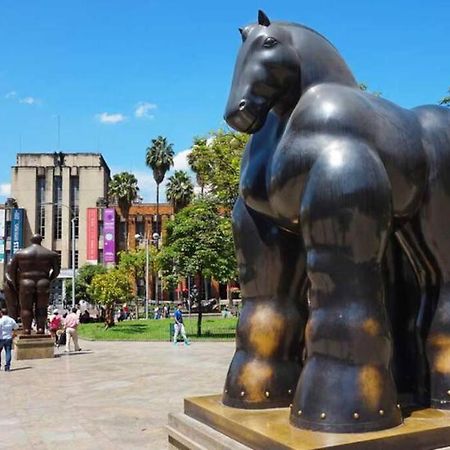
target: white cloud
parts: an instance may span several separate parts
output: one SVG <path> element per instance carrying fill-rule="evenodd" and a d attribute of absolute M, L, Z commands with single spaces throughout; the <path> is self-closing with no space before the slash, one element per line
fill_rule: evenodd
<path fill-rule="evenodd" d="M 110 114 L 110 113 L 105 112 L 96 115 L 97 121 L 98 119 L 101 123 L 108 124 L 116 124 L 122 122 L 126 120 L 126 116 L 120 113 L 114 113 Z"/>
<path fill-rule="evenodd" d="M 10 196 L 11 190 L 11 184 L 7 183 L 2 183 L 4 184 L 0 184 L 0 196 L 4 196 L 6 197 Z"/>
<path fill-rule="evenodd" d="M 140 102 L 136 105 L 134 113 L 136 118 L 142 118 L 153 119 L 154 115 L 149 112 L 157 108 L 157 106 L 158 105 L 147 102 Z"/>
<path fill-rule="evenodd" d="M 30 105 L 32 105 L 38 103 L 39 101 L 38 99 L 30 96 L 29 96 L 19 99 L 19 103 Z"/>
<path fill-rule="evenodd" d="M 17 93 L 16 91 L 12 91 L 8 92 L 5 96 L 5 99 L 11 99 L 16 97 Z"/>
<path fill-rule="evenodd" d="M 190 148 L 177 153 L 174 157 L 174 163 L 173 170 L 179 170 L 190 171 L 190 169 L 187 158 L 191 150 Z"/>

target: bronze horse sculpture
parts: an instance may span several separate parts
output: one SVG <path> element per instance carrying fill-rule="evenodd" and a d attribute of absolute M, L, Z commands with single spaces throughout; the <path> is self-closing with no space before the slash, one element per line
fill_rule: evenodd
<path fill-rule="evenodd" d="M 225 116 L 230 127 L 252 135 L 242 158 L 240 196 L 233 210 L 233 227 L 244 303 L 237 331 L 237 348 L 228 373 L 223 396 L 225 405 L 240 408 L 271 408 L 291 405 L 290 422 L 300 428 L 336 432 L 366 432 L 397 426 L 403 421 L 397 394 L 411 394 L 408 401 L 450 410 L 450 110 L 436 106 L 422 106 L 409 111 L 359 89 L 352 73 L 333 45 L 317 32 L 301 25 L 271 21 L 260 11 L 257 23 L 240 30 L 243 42 L 238 56 Z M 388 304 L 390 271 L 398 271 L 399 263 L 387 256 L 393 245 L 400 248 L 414 276 L 409 294 L 395 296 L 393 309 Z M 403 383 L 401 355 L 409 349 L 416 361 L 407 370 L 419 373 L 414 387 Z M 396 332 L 406 322 L 409 334 L 398 351 L 394 352 Z"/>

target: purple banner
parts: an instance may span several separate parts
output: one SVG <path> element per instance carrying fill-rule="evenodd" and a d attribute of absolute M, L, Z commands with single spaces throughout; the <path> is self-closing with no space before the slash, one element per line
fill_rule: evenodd
<path fill-rule="evenodd" d="M 115 224 L 115 216 L 116 216 L 114 208 L 107 208 L 104 210 L 103 221 L 104 249 L 103 254 L 105 264 L 106 263 L 115 263 L 116 259 Z"/>

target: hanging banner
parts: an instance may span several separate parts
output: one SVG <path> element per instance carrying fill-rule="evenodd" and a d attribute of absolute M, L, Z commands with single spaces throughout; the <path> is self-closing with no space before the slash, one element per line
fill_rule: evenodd
<path fill-rule="evenodd" d="M 104 241 L 104 249 L 103 254 L 105 263 L 115 263 L 116 256 L 115 227 L 115 208 L 106 208 L 104 211 L 103 221 Z"/>
<path fill-rule="evenodd" d="M 24 216 L 24 208 L 16 208 L 12 210 L 11 231 L 11 256 L 20 249 L 23 248 L 23 238 Z"/>
<path fill-rule="evenodd" d="M 98 260 L 98 229 L 97 208 L 87 208 L 87 253 L 86 258 L 88 263 L 93 264 L 97 264 Z"/>
<path fill-rule="evenodd" d="M 2 208 L 0 211 L 0 264 L 4 263 L 5 259 L 5 217 L 6 217 L 4 208 L 3 210 Z"/>

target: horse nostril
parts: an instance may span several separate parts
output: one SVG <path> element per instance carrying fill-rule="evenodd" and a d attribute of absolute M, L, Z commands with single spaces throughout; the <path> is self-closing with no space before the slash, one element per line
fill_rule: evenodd
<path fill-rule="evenodd" d="M 246 102 L 245 100 L 241 100 L 241 102 L 239 104 L 239 109 L 240 111 L 244 110 L 246 106 Z"/>

